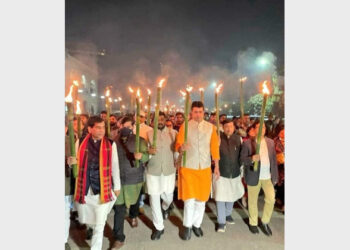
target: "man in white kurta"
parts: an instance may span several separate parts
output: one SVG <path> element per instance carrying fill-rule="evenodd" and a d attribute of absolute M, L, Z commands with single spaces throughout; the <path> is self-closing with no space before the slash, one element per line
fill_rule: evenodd
<path fill-rule="evenodd" d="M 101 250 L 103 241 L 103 233 L 107 217 L 113 206 L 120 191 L 120 183 L 119 164 L 116 143 L 110 140 L 111 146 L 112 146 L 111 169 L 111 173 L 113 185 L 111 190 L 112 200 L 104 203 L 101 202 L 100 189 L 102 193 L 104 183 L 101 182 L 100 188 L 97 187 L 98 192 L 94 193 L 93 188 L 94 190 L 93 184 L 96 180 L 94 175 L 93 170 L 89 169 L 85 172 L 83 178 L 91 183 L 90 185 L 86 185 L 87 190 L 82 190 L 84 197 L 84 203 L 74 201 L 78 212 L 78 219 L 81 224 L 86 224 L 93 229 L 93 233 L 91 243 L 91 250 Z M 89 138 L 87 144 L 88 144 L 87 149 L 87 168 L 93 165 L 90 161 L 95 157 L 91 157 L 96 153 L 98 159 L 100 156 L 100 146 L 96 146 L 97 153 L 91 152 L 95 144 L 97 145 L 102 143 L 102 137 L 105 140 L 109 140 L 105 136 L 105 124 L 101 117 L 91 117 L 88 122 Z M 78 140 L 76 144 L 76 150 L 78 158 L 79 158 L 81 148 Z M 78 177 L 76 180 L 76 185 L 75 196 L 77 193 Z M 97 160 L 98 167 L 101 168 L 100 163 L 102 162 Z M 76 158 L 72 160 L 76 163 Z M 82 162 L 82 159 L 78 160 Z"/>
<path fill-rule="evenodd" d="M 175 143 L 177 132 L 176 130 L 169 128 L 165 126 L 166 119 L 164 113 L 160 111 L 159 115 L 157 137 L 156 147 L 155 148 L 150 145 L 149 151 L 151 155 L 146 171 L 146 176 L 147 192 L 150 197 L 150 203 L 152 210 L 153 223 L 156 230 L 152 233 L 151 238 L 153 240 L 158 240 L 164 232 L 163 215 L 165 219 L 169 215 L 170 209 L 173 199 L 173 194 L 175 187 L 175 173 L 176 171 L 174 163 L 175 157 Z M 153 141 L 153 129 L 148 132 L 148 137 L 152 143 Z M 161 203 L 161 198 L 163 202 Z"/>
<path fill-rule="evenodd" d="M 193 101 L 191 109 L 191 115 L 192 119 L 188 123 L 187 143 L 184 139 L 185 133 L 185 125 L 180 128 L 176 143 L 176 148 L 183 156 L 183 152 L 186 151 L 186 163 L 183 161 L 179 170 L 178 187 L 178 197 L 184 201 L 184 218 L 183 222 L 184 228 L 180 235 L 181 239 L 189 241 L 192 229 L 197 237 L 203 236 L 203 232 L 200 227 L 202 222 L 205 210 L 205 202 L 209 199 L 211 188 L 211 180 L 212 176 L 211 169 L 211 156 L 215 163 L 214 173 L 217 179 L 220 176 L 218 164 L 219 157 L 219 145 L 216 127 L 212 124 L 204 120 L 204 107 L 201 101 Z"/>

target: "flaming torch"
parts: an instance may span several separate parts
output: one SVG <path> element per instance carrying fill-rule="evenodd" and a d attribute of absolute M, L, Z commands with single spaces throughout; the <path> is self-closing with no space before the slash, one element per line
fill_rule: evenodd
<path fill-rule="evenodd" d="M 188 119 L 190 107 L 190 93 L 192 90 L 194 88 L 188 85 L 186 88 L 186 92 L 185 109 L 185 130 L 184 139 L 184 143 L 187 143 L 188 125 Z M 186 166 L 186 151 L 184 151 L 183 156 L 183 166 Z"/>
<path fill-rule="evenodd" d="M 78 126 L 78 138 L 80 138 L 82 134 L 81 133 L 81 112 L 80 105 L 80 101 L 77 100 L 76 111 Z"/>
<path fill-rule="evenodd" d="M 167 112 L 165 113 L 169 114 L 170 113 L 169 102 L 170 101 L 166 100 L 166 110 Z"/>
<path fill-rule="evenodd" d="M 135 148 L 135 153 L 139 153 L 140 151 L 140 91 L 138 88 L 136 96 L 136 131 Z M 139 166 L 139 160 L 136 160 L 135 162 L 137 169 Z"/>
<path fill-rule="evenodd" d="M 67 104 L 68 114 L 68 128 L 70 144 L 71 154 L 72 157 L 76 157 L 75 144 L 74 132 L 73 123 L 74 116 L 73 113 L 73 103 L 72 92 L 74 87 L 75 86 L 71 85 L 69 93 L 65 98 L 66 106 Z M 75 179 L 77 176 L 77 165 L 75 164 L 72 165 L 73 171 L 73 175 Z"/>
<path fill-rule="evenodd" d="M 270 93 L 268 88 L 266 84 L 267 82 L 268 81 L 264 81 L 262 85 L 263 101 L 262 107 L 258 133 L 257 138 L 256 150 L 256 154 L 259 154 L 260 150 L 261 138 L 262 134 L 262 130 L 264 122 L 265 113 L 267 100 Z M 257 171 L 258 163 L 258 161 L 255 161 L 254 164 L 254 171 Z"/>
<path fill-rule="evenodd" d="M 244 112 L 244 107 L 243 92 L 243 84 L 247 79 L 247 77 L 243 77 L 239 79 L 240 83 L 240 107 L 241 115 L 241 119 L 243 122 Z"/>
<path fill-rule="evenodd" d="M 110 114 L 110 90 L 107 86 L 105 97 L 107 98 L 105 98 L 106 102 L 106 109 L 107 115 L 106 119 L 107 127 L 107 136 L 109 139 L 111 134 L 110 125 L 110 118 L 109 120 Z"/>
<path fill-rule="evenodd" d="M 203 104 L 204 106 L 204 88 L 199 88 L 200 94 L 200 100 Z"/>
<path fill-rule="evenodd" d="M 155 149 L 157 140 L 158 122 L 159 112 L 161 100 L 161 91 L 162 85 L 165 80 L 166 79 L 162 79 L 159 83 L 157 89 L 157 96 L 156 105 L 154 121 L 154 127 L 153 132 L 154 130 L 153 139 L 153 144 L 152 144 Z"/>
<path fill-rule="evenodd" d="M 130 103 L 130 112 L 131 114 L 134 110 L 133 96 L 134 90 L 130 87 L 128 87 L 130 94 L 131 92 Z"/>
<path fill-rule="evenodd" d="M 220 137 L 219 122 L 219 112 L 220 114 L 219 110 L 218 97 L 218 92 L 219 94 L 221 87 L 222 89 L 223 84 L 221 83 L 215 90 L 215 99 L 216 115 L 216 120 L 217 132 L 219 139 Z"/>
<path fill-rule="evenodd" d="M 148 98 L 147 111 L 147 125 L 150 126 L 150 122 L 151 106 L 151 90 L 149 89 L 147 89 L 148 94 Z"/>

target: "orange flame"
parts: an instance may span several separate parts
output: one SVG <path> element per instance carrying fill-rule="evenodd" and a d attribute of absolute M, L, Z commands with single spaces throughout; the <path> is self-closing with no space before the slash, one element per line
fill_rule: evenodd
<path fill-rule="evenodd" d="M 151 90 L 149 89 L 147 89 L 148 95 L 151 95 Z"/>
<path fill-rule="evenodd" d="M 166 102 L 167 106 L 169 103 L 169 101 L 167 99 Z"/>
<path fill-rule="evenodd" d="M 111 104 L 113 101 L 111 97 L 108 98 L 108 99 Z"/>
<path fill-rule="evenodd" d="M 143 99 L 141 98 L 139 98 L 139 103 L 142 103 Z"/>
<path fill-rule="evenodd" d="M 69 93 L 65 98 L 65 102 L 70 103 L 73 101 L 72 95 L 73 85 L 72 86 L 71 84 Z"/>
<path fill-rule="evenodd" d="M 76 102 L 77 102 L 76 114 L 79 114 L 80 116 L 81 112 L 80 105 L 80 101 L 77 100 Z"/>
<path fill-rule="evenodd" d="M 238 80 L 241 82 L 243 82 L 247 80 L 247 77 L 243 77 Z"/>
<path fill-rule="evenodd" d="M 216 89 L 216 93 L 219 93 L 221 88 L 222 88 L 223 84 L 221 83 Z"/>
<path fill-rule="evenodd" d="M 122 101 L 122 98 L 120 97 L 117 98 L 119 99 L 117 100 Z"/>
<path fill-rule="evenodd" d="M 161 89 L 162 87 L 163 82 L 164 84 L 165 79 L 164 77 L 162 80 L 160 80 L 159 84 L 158 84 Z"/>
<path fill-rule="evenodd" d="M 140 89 L 137 89 L 137 97 L 140 97 Z"/>
<path fill-rule="evenodd" d="M 193 87 L 188 85 L 186 88 L 186 91 L 191 92 L 193 88 Z"/>
<path fill-rule="evenodd" d="M 269 95 L 270 93 L 270 92 L 266 84 L 268 82 L 265 80 L 262 85 L 263 89 L 263 91 L 262 89 L 263 94 Z"/>
<path fill-rule="evenodd" d="M 180 90 L 180 93 L 183 95 L 181 96 L 186 96 L 186 93 L 184 91 Z"/>
<path fill-rule="evenodd" d="M 108 89 L 107 88 L 105 96 L 108 97 L 110 96 L 110 90 Z"/>
<path fill-rule="evenodd" d="M 204 88 L 200 87 L 202 88 L 199 88 L 199 91 L 204 91 Z"/>
<path fill-rule="evenodd" d="M 78 87 L 79 85 L 78 81 L 76 79 L 75 81 L 74 79 L 73 84 Z"/>
<path fill-rule="evenodd" d="M 133 93 L 134 93 L 134 90 L 130 87 L 128 87 L 130 92 Z"/>

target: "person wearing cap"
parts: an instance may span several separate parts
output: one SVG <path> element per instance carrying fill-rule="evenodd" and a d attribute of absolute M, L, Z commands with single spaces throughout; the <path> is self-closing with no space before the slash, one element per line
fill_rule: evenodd
<path fill-rule="evenodd" d="M 149 142 L 148 137 L 148 131 L 152 130 L 153 131 L 152 127 L 149 126 L 145 124 L 146 119 L 146 115 L 144 111 L 141 110 L 140 113 L 140 117 L 139 115 L 140 121 L 140 137 L 141 137 L 147 141 L 145 142 Z M 136 134 L 136 124 L 134 124 L 133 129 L 133 133 Z"/>

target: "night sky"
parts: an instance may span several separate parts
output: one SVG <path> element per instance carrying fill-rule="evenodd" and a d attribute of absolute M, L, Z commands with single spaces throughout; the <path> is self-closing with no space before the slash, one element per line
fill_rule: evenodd
<path fill-rule="evenodd" d="M 278 70 L 284 68 L 284 0 L 174 0 L 170 1 L 162 0 L 130 0 L 126 1 L 108 0 L 68 0 L 66 4 L 66 41 L 82 41 L 93 42 L 100 49 L 106 49 L 107 55 L 99 58 L 100 82 L 124 85 L 131 84 L 153 85 L 162 72 L 161 62 L 163 66 L 163 74 L 171 75 L 170 71 L 173 70 L 173 86 L 181 82 L 191 79 L 205 70 L 222 71 L 234 73 L 237 69 L 237 53 L 253 46 L 258 53 L 265 51 L 271 52 L 277 57 L 276 64 Z"/>

